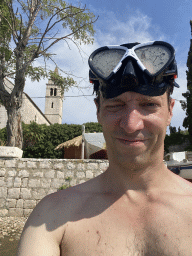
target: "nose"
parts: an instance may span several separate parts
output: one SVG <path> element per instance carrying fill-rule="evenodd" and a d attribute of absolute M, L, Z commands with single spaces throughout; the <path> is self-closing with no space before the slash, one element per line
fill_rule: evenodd
<path fill-rule="evenodd" d="M 143 129 L 144 127 L 144 118 L 138 110 L 133 107 L 131 109 L 130 106 L 128 110 L 127 108 L 125 112 L 122 116 L 120 122 L 120 127 L 124 129 L 126 132 L 127 133 L 133 133 Z"/>

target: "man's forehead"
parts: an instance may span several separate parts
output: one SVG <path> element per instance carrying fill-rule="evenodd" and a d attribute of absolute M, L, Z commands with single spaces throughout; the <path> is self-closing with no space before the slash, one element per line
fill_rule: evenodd
<path fill-rule="evenodd" d="M 160 99 L 164 98 L 166 93 L 160 96 L 150 96 L 141 94 L 136 92 L 128 91 L 126 92 L 125 92 L 115 97 L 108 99 L 104 98 L 101 93 L 101 95 L 102 101 L 107 102 L 105 101 L 110 102 L 126 101 L 133 100 L 139 100 L 143 101 L 144 100 L 151 101 L 156 99 Z"/>

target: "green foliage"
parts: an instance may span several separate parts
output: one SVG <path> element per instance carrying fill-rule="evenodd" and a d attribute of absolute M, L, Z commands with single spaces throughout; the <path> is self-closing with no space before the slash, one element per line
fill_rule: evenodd
<path fill-rule="evenodd" d="M 166 135 L 164 143 L 164 149 L 167 154 L 169 151 L 169 146 L 176 145 L 180 145 L 184 143 L 185 141 L 189 139 L 189 136 L 182 131 L 178 132 L 180 131 L 169 134 L 171 135 Z"/>
<path fill-rule="evenodd" d="M 34 122 L 29 123 L 31 124 L 26 124 L 22 123 L 24 141 L 23 146 L 23 157 L 26 158 L 49 158 L 47 159 L 53 158 L 62 159 L 64 155 L 64 149 L 60 150 L 54 150 L 58 145 L 64 142 L 72 139 L 82 134 L 82 126 L 74 124 L 55 124 L 48 126 L 45 124 L 40 125 Z M 85 124 L 86 132 L 102 132 L 101 124 L 91 122 Z M 0 145 L 6 145 L 7 135 L 6 127 L 0 130 Z M 70 182 L 70 176 L 66 180 Z"/>
<path fill-rule="evenodd" d="M 172 127 L 171 125 L 169 126 L 170 134 L 178 132 L 176 130 L 176 127 Z"/>
<path fill-rule="evenodd" d="M 76 83 L 73 78 L 68 76 L 68 77 L 65 78 L 65 77 L 60 76 L 57 72 L 49 71 L 49 75 L 50 79 L 54 82 L 54 84 L 60 87 L 61 87 L 61 93 L 62 97 L 64 95 L 64 91 L 68 91 L 70 87 L 74 86 Z"/>
<path fill-rule="evenodd" d="M 88 123 L 84 123 L 85 127 L 85 133 L 90 133 L 99 132 L 103 132 L 102 129 L 102 128 L 101 124 L 100 124 L 96 122 L 86 122 Z"/>
<path fill-rule="evenodd" d="M 7 142 L 7 131 L 6 127 L 2 129 L 0 129 L 0 146 L 5 146 Z"/>
<path fill-rule="evenodd" d="M 9 45 L 11 38 L 11 31 L 9 25 L 9 24 L 11 20 L 9 11 L 7 6 L 4 1 L 5 0 L 0 0 L 0 52 L 1 66 L 2 64 L 2 60 L 5 61 L 9 61 L 11 57 L 12 53 L 11 49 L 10 49 Z M 6 67 L 2 67 L 3 73 L 6 71 Z"/>
<path fill-rule="evenodd" d="M 6 57 L 6 61 L 9 61 L 9 71 L 12 75 L 18 69 L 25 69 L 25 75 L 28 75 L 33 81 L 35 80 L 39 81 L 41 77 L 43 78 L 46 76 L 50 78 L 51 73 L 47 69 L 47 65 L 37 67 L 33 65 L 34 60 L 40 57 L 43 57 L 45 61 L 50 60 L 54 61 L 52 57 L 54 55 L 50 52 L 50 48 L 61 40 L 65 42 L 71 41 L 77 45 L 77 48 L 80 43 L 88 44 L 93 43 L 93 36 L 95 32 L 93 28 L 93 24 L 96 20 L 94 14 L 84 7 L 80 5 L 76 6 L 68 3 L 62 0 L 38 0 L 40 1 L 32 0 L 28 1 L 20 0 L 10 1 L 12 0 L 0 0 L 0 38 L 3 39 L 4 45 L 0 44 L 0 55 L 3 53 Z M 69 82 L 68 87 L 73 85 L 74 83 L 73 79 L 66 77 L 63 82 L 60 76 L 59 83 L 64 84 L 66 89 Z M 12 45 L 14 42 L 15 46 L 9 47 L 11 35 L 13 39 Z M 20 66 L 16 65 L 16 61 L 19 57 L 20 61 Z M 37 71 L 37 70 L 39 70 L 39 76 Z"/>
<path fill-rule="evenodd" d="M 185 117 L 183 122 L 183 126 L 188 129 L 189 135 L 189 140 L 191 143 L 192 145 L 192 38 L 190 41 L 190 48 L 188 54 L 187 64 L 188 70 L 186 71 L 187 77 L 187 92 L 182 94 L 186 99 L 186 103 L 182 103 L 182 107 L 185 111 L 186 109 L 186 117 Z M 191 31 L 191 36 L 192 34 L 192 20 L 190 21 Z"/>
<path fill-rule="evenodd" d="M 55 150 L 56 147 L 60 144 L 77 136 L 81 135 L 81 125 L 56 124 L 50 125 L 51 126 L 43 125 L 39 125 L 33 122 L 29 125 L 24 125 L 23 129 L 24 133 L 24 148 L 23 146 L 24 153 L 23 157 L 28 158 L 57 158 L 62 159 L 64 154 L 64 150 Z"/>
<path fill-rule="evenodd" d="M 72 177 L 66 177 L 65 180 L 66 181 L 70 182 L 68 183 L 70 184 L 64 184 L 57 190 L 63 190 L 68 188 L 71 187 L 70 183 L 71 182 L 72 178 Z"/>
<path fill-rule="evenodd" d="M 68 188 L 72 186 L 70 185 L 63 184 L 58 190 L 63 190 Z"/>
<path fill-rule="evenodd" d="M 6 41 L 10 41 L 11 37 L 11 31 L 9 25 L 10 21 L 11 23 L 11 18 L 8 7 L 5 2 L 4 0 L 0 0 L 0 38 Z"/>

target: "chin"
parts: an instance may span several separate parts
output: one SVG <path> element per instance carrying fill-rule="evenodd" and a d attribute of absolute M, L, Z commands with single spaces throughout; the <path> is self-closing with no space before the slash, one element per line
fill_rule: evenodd
<path fill-rule="evenodd" d="M 118 154 L 116 151 L 116 155 L 114 155 L 110 157 L 110 154 L 108 155 L 109 159 L 110 162 L 112 158 L 112 162 L 115 163 L 115 161 L 117 165 L 127 169 L 142 169 L 148 165 L 150 165 L 150 155 L 149 155 L 145 153 L 132 153 L 134 152 L 127 154 L 129 153 L 123 154 Z"/>

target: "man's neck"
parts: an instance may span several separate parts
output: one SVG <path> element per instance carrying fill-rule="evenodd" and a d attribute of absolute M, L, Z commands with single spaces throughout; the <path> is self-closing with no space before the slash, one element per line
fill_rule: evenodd
<path fill-rule="evenodd" d="M 115 193 L 116 194 L 120 193 L 123 194 L 127 193 L 129 191 L 133 191 L 146 194 L 153 190 L 154 189 L 164 189 L 162 188 L 166 186 L 165 183 L 166 179 L 167 181 L 168 176 L 171 176 L 170 172 L 162 161 L 162 162 L 159 163 L 155 165 L 149 165 L 147 169 L 147 167 L 143 169 L 142 168 L 135 170 L 137 169 L 130 169 L 124 170 L 126 169 L 121 169 L 117 166 L 112 165 L 114 166 L 109 165 L 109 167 L 105 173 L 104 174 L 103 178 L 105 186 L 105 190 L 108 191 L 107 190 Z"/>

